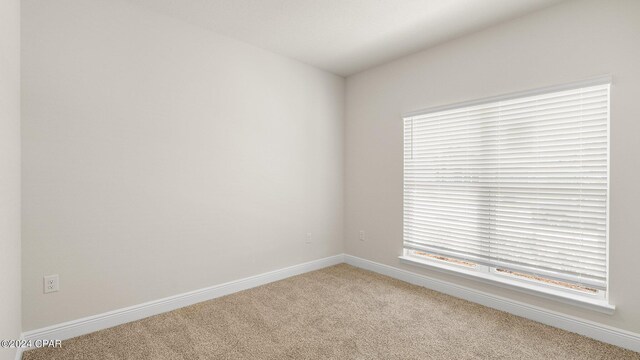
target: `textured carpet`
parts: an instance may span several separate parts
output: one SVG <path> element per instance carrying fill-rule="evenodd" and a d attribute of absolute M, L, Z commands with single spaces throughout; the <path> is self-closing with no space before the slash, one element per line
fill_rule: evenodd
<path fill-rule="evenodd" d="M 23 360 L 52 359 L 344 359 L 618 359 L 640 359 L 640 354 L 472 303 L 366 271 L 342 264 L 141 320 L 65 341 L 59 349 L 38 349 L 25 352 Z"/>

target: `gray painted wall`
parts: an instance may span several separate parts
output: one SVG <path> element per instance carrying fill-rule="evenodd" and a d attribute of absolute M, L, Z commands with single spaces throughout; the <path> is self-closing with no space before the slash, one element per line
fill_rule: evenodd
<path fill-rule="evenodd" d="M 336 254 L 343 252 L 343 134 L 344 80 L 340 77 L 124 2 L 117 1 L 75 0 L 46 1 L 23 0 L 23 76 L 23 324 L 25 331 L 145 302 Z M 60 274 L 60 292 L 43 295 L 42 276 L 48 274 Z M 312 244 L 305 244 L 306 232 L 312 232 Z"/>
<path fill-rule="evenodd" d="M 0 2 L 0 285 L 0 339 L 18 339 L 21 331 L 21 284 L 20 275 L 21 263 L 20 224 L 20 80 L 20 0 L 6 0 Z M 15 349 L 0 348 L 0 359 L 14 359 Z"/>
<path fill-rule="evenodd" d="M 413 271 L 582 318 L 640 333 L 640 269 L 638 265 L 640 223 L 636 211 L 640 202 L 640 188 L 637 180 L 640 175 L 640 148 L 637 143 L 640 132 L 640 50 L 640 2 L 633 0 L 580 0 L 561 4 L 361 73 L 347 79 L 346 140 L 346 219 L 345 246 L 348 254 Z M 459 278 L 400 264 L 397 257 L 402 254 L 402 189 L 403 143 L 401 114 L 420 109 L 586 79 L 605 74 L 613 75 L 611 102 L 610 291 L 611 302 L 617 306 L 615 314 L 610 316 Z M 358 240 L 358 230 L 366 230 L 367 240 L 362 242 Z"/>

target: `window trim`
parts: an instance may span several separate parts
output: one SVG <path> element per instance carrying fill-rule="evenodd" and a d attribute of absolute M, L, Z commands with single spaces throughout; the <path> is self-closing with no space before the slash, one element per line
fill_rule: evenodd
<path fill-rule="evenodd" d="M 402 119 L 425 114 L 507 100 L 578 88 L 608 84 L 610 88 L 609 92 L 607 122 L 607 179 L 606 220 L 606 290 L 603 297 L 586 294 L 581 294 L 577 291 L 544 284 L 537 284 L 533 281 L 527 281 L 504 275 L 497 275 L 493 269 L 483 272 L 461 265 L 449 264 L 445 261 L 426 258 L 420 258 L 407 254 L 407 249 L 403 249 L 403 255 L 399 256 L 400 262 L 466 278 L 504 288 L 592 310 L 611 315 L 615 310 L 615 305 L 610 304 L 609 300 L 610 288 L 610 218 L 610 167 L 611 161 L 610 142 L 611 90 L 613 86 L 613 79 L 610 74 L 584 80 L 512 93 L 445 105 L 426 108 L 404 113 L 400 115 Z"/>
<path fill-rule="evenodd" d="M 603 299 L 586 295 L 575 294 L 567 290 L 553 288 L 549 286 L 540 285 L 504 276 L 496 276 L 490 273 L 475 271 L 466 267 L 461 265 L 447 264 L 443 261 L 432 260 L 428 259 L 419 259 L 413 256 L 403 254 L 399 259 L 401 263 L 417 266 L 443 273 L 465 278 L 471 279 L 475 281 L 491 285 L 564 303 L 610 315 L 614 313 L 616 306 L 609 303 L 607 299 Z"/>

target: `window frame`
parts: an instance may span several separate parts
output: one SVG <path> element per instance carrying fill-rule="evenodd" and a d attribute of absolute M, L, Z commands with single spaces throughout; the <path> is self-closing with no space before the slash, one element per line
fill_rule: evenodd
<path fill-rule="evenodd" d="M 495 267 L 478 264 L 474 266 L 469 266 L 413 254 L 414 250 L 404 248 L 399 260 L 403 263 L 425 267 L 439 272 L 443 272 L 510 289 L 562 302 L 612 315 L 616 307 L 609 302 L 610 286 L 610 254 L 609 250 L 610 234 L 610 164 L 610 154 L 611 92 L 614 85 L 610 74 L 586 80 L 513 93 L 418 110 L 403 114 L 400 119 L 431 113 L 512 99 L 568 90 L 584 87 L 609 84 L 607 118 L 607 170 L 605 242 L 606 250 L 606 290 L 600 290 L 596 293 L 592 294 L 582 291 L 531 279 L 521 278 L 515 275 L 503 274 L 499 273 Z"/>

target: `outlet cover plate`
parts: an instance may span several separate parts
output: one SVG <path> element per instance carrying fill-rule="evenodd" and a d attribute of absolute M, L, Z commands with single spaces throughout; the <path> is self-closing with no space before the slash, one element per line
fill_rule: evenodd
<path fill-rule="evenodd" d="M 44 276 L 44 293 L 48 293 L 55 292 L 59 291 L 59 275 L 55 274 L 53 275 Z"/>

